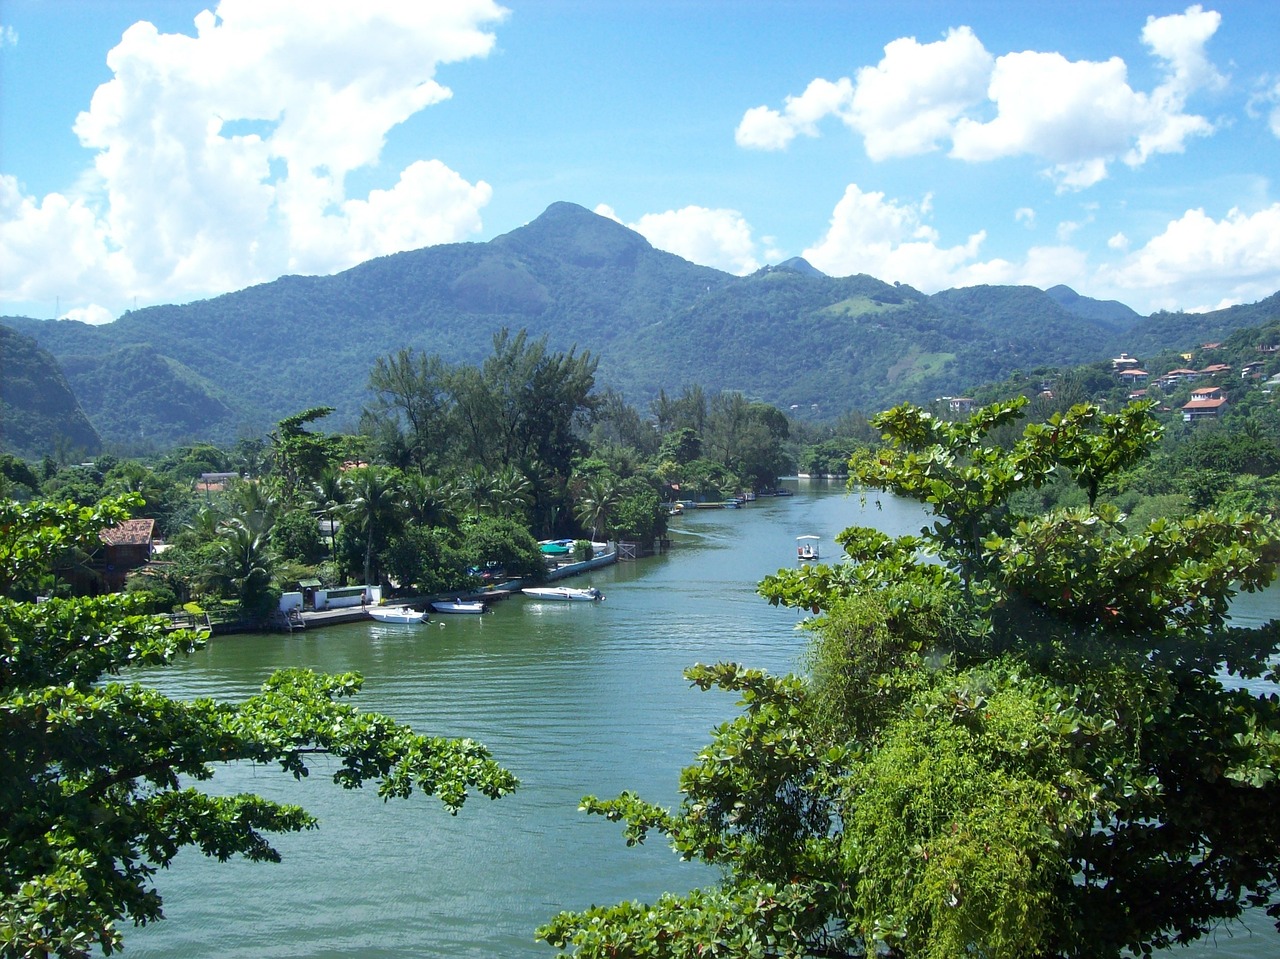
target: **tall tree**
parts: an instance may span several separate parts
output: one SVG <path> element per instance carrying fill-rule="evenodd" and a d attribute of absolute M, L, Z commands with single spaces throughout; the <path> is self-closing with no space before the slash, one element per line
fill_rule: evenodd
<path fill-rule="evenodd" d="M 363 536 L 363 571 L 365 585 L 374 583 L 374 560 L 378 550 L 384 544 L 399 516 L 403 502 L 401 490 L 396 473 L 374 466 L 369 466 L 352 470 L 346 474 L 347 498 L 345 514 L 346 521 Z"/>
<path fill-rule="evenodd" d="M 425 474 L 437 468 L 452 431 L 451 415 L 454 404 L 451 369 L 440 356 L 403 349 L 396 354 L 378 358 L 370 375 L 369 386 L 375 398 L 368 411 L 376 417 L 390 419 L 402 430 L 410 458 L 419 472 Z"/>
<path fill-rule="evenodd" d="M 219 859 L 279 860 L 267 836 L 314 827 L 317 821 L 300 808 L 253 795 L 221 796 L 200 788 L 214 775 L 215 764 L 236 761 L 275 766 L 298 779 L 307 775 L 314 753 L 336 759 L 335 784 L 351 789 L 373 781 L 383 798 L 406 798 L 415 790 L 438 797 L 454 813 L 473 790 L 495 799 L 514 789 L 517 781 L 476 742 L 423 736 L 384 716 L 359 712 L 347 701 L 362 685 L 359 675 L 323 676 L 300 670 L 279 671 L 264 684 L 261 693 L 240 704 L 173 700 L 148 687 L 119 678 L 131 667 L 164 665 L 204 643 L 195 633 L 166 631 L 163 621 L 141 615 L 137 598 L 121 595 L 30 603 L 16 598 L 64 548 L 92 546 L 102 528 L 126 518 L 137 500 L 124 498 L 89 507 L 0 501 L 0 790 L 0 955 L 83 957 L 98 949 L 108 955 L 123 945 L 118 922 L 148 923 L 162 918 L 162 899 L 154 880 L 185 846 Z"/>
<path fill-rule="evenodd" d="M 271 447 L 270 454 L 275 479 L 279 484 L 282 497 L 287 505 L 296 505 L 323 472 L 337 465 L 341 457 L 341 440 L 336 437 L 311 432 L 305 429 L 306 424 L 322 419 L 334 411 L 332 407 L 315 407 L 278 421 L 276 430 L 270 434 Z"/>

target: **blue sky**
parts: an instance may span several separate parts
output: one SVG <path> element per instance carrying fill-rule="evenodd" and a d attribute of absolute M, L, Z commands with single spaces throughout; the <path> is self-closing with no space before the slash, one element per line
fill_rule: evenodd
<path fill-rule="evenodd" d="M 1068 284 L 1088 296 L 1119 299 L 1140 311 L 1211 308 L 1256 300 L 1280 289 L 1280 3 L 1055 3 L 814 0 L 440 0 L 271 0 L 0 0 L 0 313 L 108 321 L 130 307 L 203 298 L 291 273 L 331 274 L 374 256 L 445 242 L 487 240 L 530 221 L 555 200 L 573 201 L 640 230 L 655 246 L 736 274 L 799 255 L 831 275 L 866 273 L 927 291 L 984 283 Z"/>

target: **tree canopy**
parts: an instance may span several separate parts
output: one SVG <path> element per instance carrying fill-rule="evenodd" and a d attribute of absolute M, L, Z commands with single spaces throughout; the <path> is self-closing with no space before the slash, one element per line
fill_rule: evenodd
<path fill-rule="evenodd" d="M 779 571 L 759 587 L 769 602 L 812 612 L 808 676 L 777 678 L 733 664 L 692 667 L 691 683 L 738 692 L 743 709 L 681 775 L 682 802 L 672 811 L 630 795 L 583 801 L 584 809 L 624 823 L 629 844 L 656 830 L 681 854 L 722 868 L 720 885 L 662 899 L 562 914 L 538 931 L 545 942 L 581 957 L 660 956 L 1120 957 L 1193 941 L 1256 904 L 1279 918 L 1280 848 L 1280 697 L 1245 689 L 1246 680 L 1277 680 L 1278 629 L 1238 627 L 1227 616 L 1231 596 L 1271 582 L 1280 532 L 1263 516 L 1207 512 L 1135 526 L 1097 494 L 1102 484 L 1146 455 L 1158 432 L 1145 405 L 1110 414 L 1084 404 L 1027 427 L 1003 445 L 993 439 L 1023 414 L 1021 401 L 994 405 L 952 424 L 907 404 L 875 418 L 886 446 L 853 454 L 850 482 L 865 491 L 886 490 L 924 502 L 937 520 L 918 535 L 895 538 L 861 527 L 840 534 L 848 562 Z M 1081 488 L 1087 505 L 1020 516 L 1010 497 L 1065 476 Z"/>
<path fill-rule="evenodd" d="M 279 859 L 267 836 L 318 825 L 303 809 L 250 794 L 219 796 L 201 789 L 222 762 L 274 765 L 298 779 L 308 775 L 311 755 L 322 752 L 337 759 L 334 783 L 348 789 L 372 780 L 383 799 L 408 797 L 415 791 L 436 796 L 454 813 L 473 791 L 495 799 L 514 789 L 518 782 L 476 741 L 425 736 L 381 715 L 359 712 L 347 701 L 362 688 L 358 674 L 326 676 L 289 668 L 271 675 L 257 695 L 242 703 L 174 700 L 129 678 L 130 667 L 164 665 L 202 645 L 204 638 L 192 632 L 166 630 L 166 620 L 140 615 L 140 598 L 127 594 L 30 602 L 41 574 L 67 550 L 91 548 L 100 530 L 127 517 L 137 498 L 125 497 L 88 506 L 0 501 L 0 809 L 0 956 L 84 956 L 97 949 L 109 955 L 121 946 L 120 919 L 146 923 L 164 916 L 154 875 L 188 845 L 222 861 L 238 855 L 257 862 Z"/>

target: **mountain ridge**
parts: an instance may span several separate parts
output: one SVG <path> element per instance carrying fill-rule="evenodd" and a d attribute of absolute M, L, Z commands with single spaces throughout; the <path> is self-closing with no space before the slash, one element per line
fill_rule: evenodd
<path fill-rule="evenodd" d="M 864 275 L 829 277 L 799 257 L 740 278 L 657 249 L 635 231 L 573 203 L 557 202 L 532 222 L 487 242 L 445 244 L 376 258 L 329 277 L 288 276 L 202 301 L 132 310 L 105 327 L 5 317 L 1 321 L 36 340 L 67 367 L 68 380 L 106 442 L 128 442 L 146 434 L 159 444 L 195 437 L 220 441 L 269 428 L 277 419 L 315 405 L 336 407 L 335 427 L 353 426 L 366 399 L 367 373 L 377 358 L 405 347 L 438 354 L 451 363 L 479 363 L 490 353 L 493 334 L 504 328 L 546 337 L 554 349 L 589 351 L 600 360 L 597 380 L 641 407 L 662 388 L 670 392 L 695 383 L 711 391 L 733 389 L 781 407 L 819 405 L 819 416 L 960 392 L 981 382 L 1000 380 L 1014 368 L 1085 362 L 1150 346 L 1125 345 L 1136 330 L 1142 343 L 1162 342 L 1205 327 L 1144 318 L 1120 304 L 1081 297 L 1068 287 L 974 287 L 929 294 Z M 111 367 L 85 358 L 116 356 L 123 349 L 137 370 L 146 368 L 184 393 L 184 413 L 166 426 L 163 403 L 122 403 L 130 388 L 105 382 Z"/>

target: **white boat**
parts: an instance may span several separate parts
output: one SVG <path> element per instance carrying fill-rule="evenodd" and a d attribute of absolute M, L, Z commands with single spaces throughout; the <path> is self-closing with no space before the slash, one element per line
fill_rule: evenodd
<path fill-rule="evenodd" d="M 797 537 L 797 560 L 801 562 L 815 561 L 819 559 L 819 537 L 815 535 L 804 535 Z"/>
<path fill-rule="evenodd" d="M 486 604 L 478 600 L 474 601 L 454 600 L 450 601 L 434 601 L 429 604 L 434 612 L 444 614 L 484 614 L 487 610 Z"/>
<path fill-rule="evenodd" d="M 385 623 L 408 624 L 423 623 L 428 615 L 423 611 L 419 611 L 406 606 L 371 606 L 366 610 L 370 617 L 377 621 Z"/>
<path fill-rule="evenodd" d="M 593 586 L 584 589 L 565 587 L 532 587 L 521 589 L 523 594 L 533 599 L 559 601 L 600 601 L 604 599 L 603 594 Z"/>

